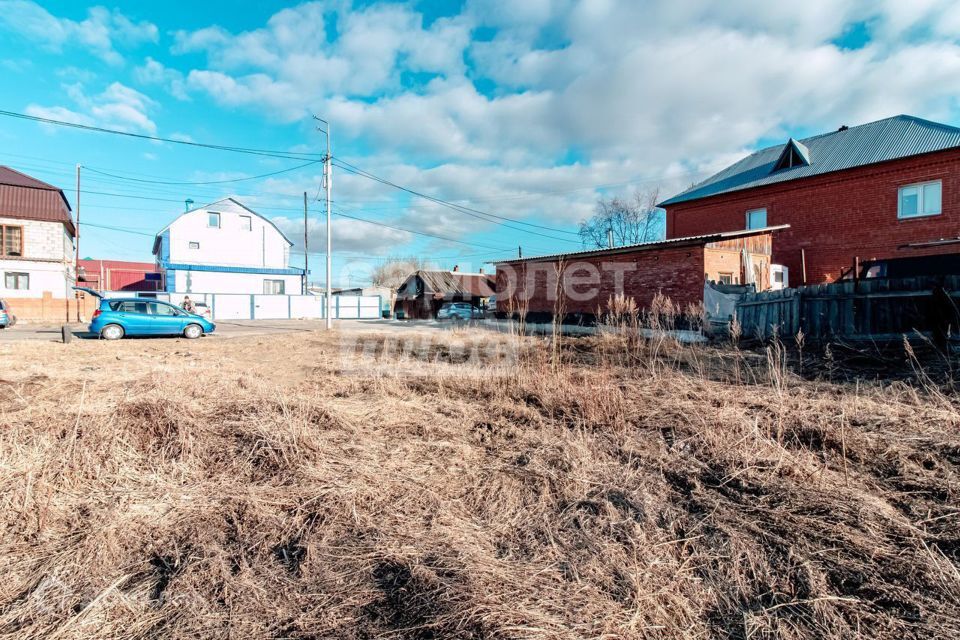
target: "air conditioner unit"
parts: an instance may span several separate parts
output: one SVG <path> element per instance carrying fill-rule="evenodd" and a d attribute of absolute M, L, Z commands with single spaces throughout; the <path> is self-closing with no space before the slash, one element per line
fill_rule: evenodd
<path fill-rule="evenodd" d="M 770 264 L 770 288 L 773 290 L 781 290 L 789 287 L 789 270 L 787 266 L 776 264 Z"/>

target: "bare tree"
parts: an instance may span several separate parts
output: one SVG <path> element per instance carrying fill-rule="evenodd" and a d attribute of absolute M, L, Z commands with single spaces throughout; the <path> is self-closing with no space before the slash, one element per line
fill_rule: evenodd
<path fill-rule="evenodd" d="M 655 207 L 659 197 L 659 189 L 637 190 L 628 198 L 615 197 L 598 201 L 594 216 L 580 223 L 579 234 L 586 247 L 608 248 L 608 231 L 613 231 L 614 246 L 630 245 L 658 239 L 662 210 Z"/>
<path fill-rule="evenodd" d="M 374 269 L 371 275 L 371 283 L 375 286 L 388 287 L 395 290 L 414 272 L 427 267 L 427 261 L 423 258 L 412 256 L 405 257 L 394 256 L 388 258 Z"/>

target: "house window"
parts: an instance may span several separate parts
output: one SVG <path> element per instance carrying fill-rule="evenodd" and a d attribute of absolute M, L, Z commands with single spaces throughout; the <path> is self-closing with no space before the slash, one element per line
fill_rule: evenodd
<path fill-rule="evenodd" d="M 194 250 L 199 250 L 200 246 L 200 242 L 189 242 L 189 249 Z"/>
<path fill-rule="evenodd" d="M 283 294 L 285 293 L 285 284 L 284 280 L 264 280 L 263 292 L 268 295 Z"/>
<path fill-rule="evenodd" d="M 29 273 L 7 272 L 4 279 L 5 288 L 12 290 L 26 290 L 30 288 L 29 281 Z"/>
<path fill-rule="evenodd" d="M 734 284 L 733 273 L 718 273 L 719 283 L 729 285 Z"/>
<path fill-rule="evenodd" d="M 213 212 L 208 212 L 208 227 L 213 228 L 220 228 L 220 214 Z"/>
<path fill-rule="evenodd" d="M 936 215 L 940 215 L 942 208 L 942 181 L 929 182 L 904 186 L 898 189 L 898 219 Z"/>
<path fill-rule="evenodd" d="M 767 226 L 767 211 L 764 207 L 760 209 L 751 210 L 746 212 L 746 229 L 759 229 Z"/>
<path fill-rule="evenodd" d="M 22 257 L 23 253 L 23 246 L 22 227 L 18 226 L 0 225 L 0 256 L 7 257 Z"/>
<path fill-rule="evenodd" d="M 247 231 L 252 231 L 252 216 L 242 215 L 240 217 L 240 225 L 242 230 Z"/>

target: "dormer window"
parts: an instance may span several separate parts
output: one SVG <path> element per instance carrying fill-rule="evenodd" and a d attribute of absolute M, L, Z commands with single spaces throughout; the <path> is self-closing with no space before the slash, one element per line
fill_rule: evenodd
<path fill-rule="evenodd" d="M 801 166 L 809 166 L 810 162 L 810 154 L 809 150 L 806 146 L 792 138 L 790 138 L 782 151 L 771 172 L 774 173 L 786 169 Z"/>

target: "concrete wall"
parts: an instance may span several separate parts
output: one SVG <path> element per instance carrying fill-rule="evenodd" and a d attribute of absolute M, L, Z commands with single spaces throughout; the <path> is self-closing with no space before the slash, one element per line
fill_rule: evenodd
<path fill-rule="evenodd" d="M 900 245 L 960 236 L 960 150 L 949 150 L 795 181 L 745 190 L 667 207 L 667 238 L 673 238 L 746 228 L 746 210 L 767 208 L 767 225 L 789 224 L 792 228 L 775 234 L 772 262 L 789 266 L 792 285 L 802 285 L 801 249 L 805 251 L 807 283 L 816 283 L 835 280 L 842 270 L 851 266 L 855 257 L 866 260 L 957 252 L 957 245 L 920 250 L 900 249 Z M 898 187 L 933 180 L 942 180 L 942 213 L 935 216 L 898 220 Z"/>
<path fill-rule="evenodd" d="M 284 291 L 286 295 L 293 295 L 300 294 L 302 290 L 302 278 L 297 275 L 280 275 L 178 270 L 167 270 L 166 290 L 193 293 L 229 293 L 264 294 L 264 280 L 284 280 Z"/>

